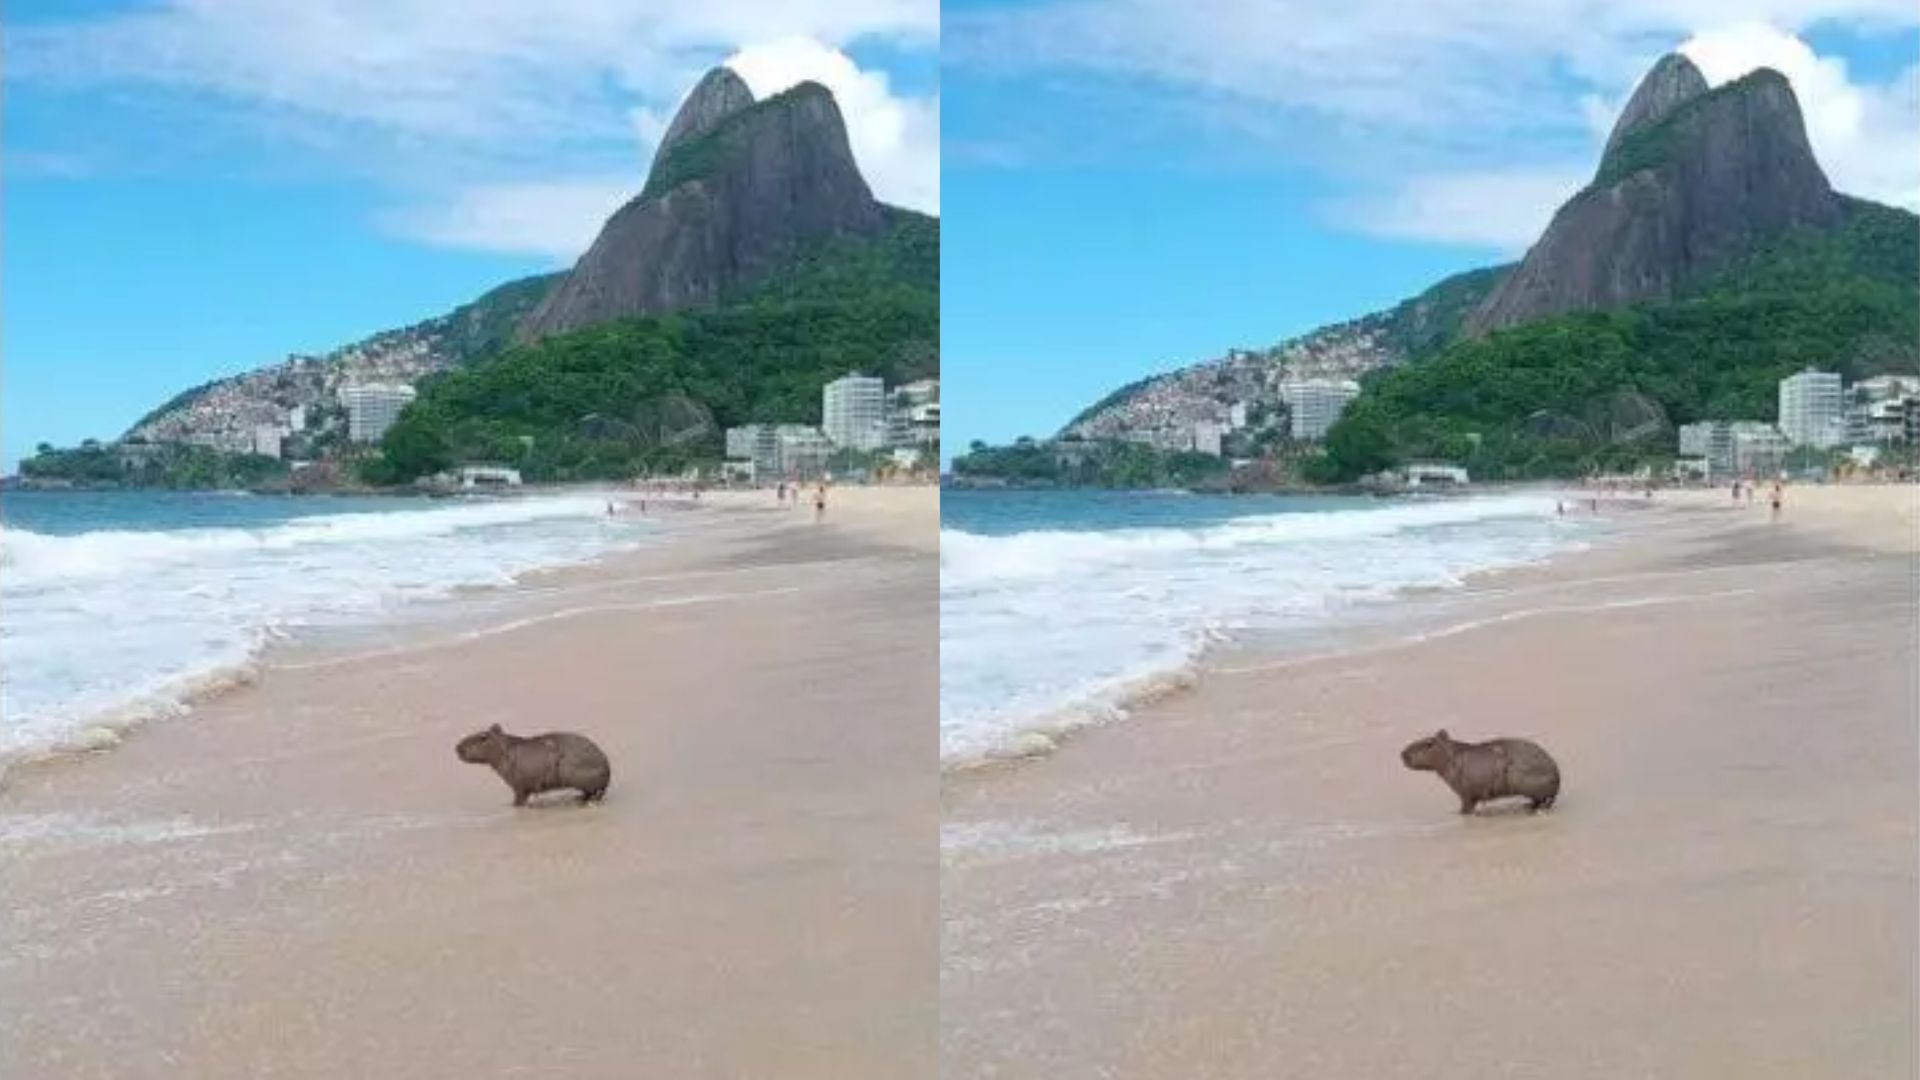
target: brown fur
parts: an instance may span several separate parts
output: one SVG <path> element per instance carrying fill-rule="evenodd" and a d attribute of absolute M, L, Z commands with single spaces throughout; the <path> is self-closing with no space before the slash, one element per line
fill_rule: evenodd
<path fill-rule="evenodd" d="M 1403 764 L 1411 770 L 1436 772 L 1461 800 L 1460 814 L 1471 814 L 1480 802 L 1507 797 L 1526 797 L 1531 812 L 1552 808 L 1561 784 L 1557 764 L 1539 745 L 1525 739 L 1501 738 L 1479 743 L 1455 742 L 1443 728 L 1436 735 L 1410 743 L 1401 753 Z"/>
<path fill-rule="evenodd" d="M 505 733 L 497 723 L 485 731 L 465 737 L 456 746 L 456 755 L 464 762 L 489 765 L 514 792 L 514 806 L 524 806 L 531 795 L 553 790 L 574 789 L 581 793 L 583 803 L 601 800 L 610 782 L 610 764 L 603 751 L 587 737 L 567 732 L 554 732 L 523 738 Z"/>

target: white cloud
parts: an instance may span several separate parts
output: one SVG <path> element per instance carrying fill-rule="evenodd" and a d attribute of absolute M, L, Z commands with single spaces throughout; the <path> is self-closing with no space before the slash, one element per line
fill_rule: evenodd
<path fill-rule="evenodd" d="M 939 98 L 896 97 L 885 72 L 861 70 L 845 53 L 807 38 L 791 37 L 742 48 L 725 62 L 745 80 L 757 98 L 763 99 L 808 79 L 826 86 L 834 95 L 848 127 L 849 140 L 858 163 L 877 195 L 885 200 L 932 213 L 939 212 L 940 143 Z"/>
<path fill-rule="evenodd" d="M 1497 170 L 1416 176 L 1392 191 L 1335 204 L 1328 209 L 1333 220 L 1370 234 L 1489 249 L 1511 257 L 1522 253 L 1542 232 L 1555 210 L 1590 178 L 1591 167 L 1584 165 L 1555 168 Z"/>
<path fill-rule="evenodd" d="M 608 177 L 474 186 L 459 190 L 448 198 L 385 214 L 384 223 L 393 233 L 439 246 L 494 252 L 541 254 L 565 265 L 587 248 L 608 216 L 635 194 L 635 183 L 628 175 Z"/>
<path fill-rule="evenodd" d="M 534 223 L 550 219 L 566 237 L 580 234 L 565 208 L 588 211 L 604 178 L 631 169 L 628 187 L 638 190 L 648 156 L 675 104 L 704 70 L 734 52 L 761 42 L 807 42 L 820 54 L 846 61 L 836 78 L 867 93 L 859 114 L 878 192 L 915 205 L 937 206 L 937 120 L 937 102 L 893 97 L 884 76 L 860 72 L 839 50 L 858 41 L 879 40 L 910 51 L 938 47 L 939 0 L 540 0 L 167 0 L 131 11 L 9 23 L 5 30 L 8 83 L 50 90 L 137 87 L 144 93 L 117 98 L 121 103 L 166 99 L 212 121 L 243 117 L 255 135 L 302 153 L 307 170 L 332 168 L 375 179 L 433 209 L 396 217 L 429 224 L 408 234 L 551 254 L 557 241 L 541 241 Z M 452 190 L 422 191 L 421 176 L 460 177 Z M 484 243 L 495 221 L 498 244 Z"/>

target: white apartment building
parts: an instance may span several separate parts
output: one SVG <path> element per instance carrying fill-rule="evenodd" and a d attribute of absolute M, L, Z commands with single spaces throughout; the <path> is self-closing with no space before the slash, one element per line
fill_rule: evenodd
<path fill-rule="evenodd" d="M 886 400 L 883 382 L 878 378 L 851 373 L 826 385 L 823 390 L 823 427 L 826 438 L 838 447 L 869 451 L 884 448 L 888 438 Z"/>
<path fill-rule="evenodd" d="M 1280 396 L 1289 409 L 1289 431 L 1292 438 L 1302 441 L 1320 441 L 1347 406 L 1361 392 L 1358 383 L 1352 380 L 1314 379 L 1286 380 L 1280 387 Z"/>
<path fill-rule="evenodd" d="M 725 458 L 732 460 L 751 460 L 755 455 L 755 448 L 760 437 L 760 431 L 768 425 L 756 424 L 750 424 L 737 427 L 729 428 L 725 431 Z"/>
<path fill-rule="evenodd" d="M 1726 475 L 1735 472 L 1734 434 L 1736 424 L 1726 421 L 1700 421 L 1679 427 L 1679 453 L 1682 458 L 1699 458 L 1704 460 L 1710 476 Z"/>
<path fill-rule="evenodd" d="M 1732 425 L 1732 444 L 1733 466 L 1738 474 L 1759 478 L 1778 473 L 1788 453 L 1795 444 L 1786 436 L 1769 425 L 1751 422 L 1737 422 Z"/>
<path fill-rule="evenodd" d="M 834 447 L 821 431 L 810 426 L 757 424 L 729 430 L 729 457 L 743 457 L 751 460 L 753 478 L 760 483 L 782 479 L 810 479 L 822 473 Z M 733 453 L 735 432 L 752 432 L 752 444 L 747 453 L 739 455 Z"/>
<path fill-rule="evenodd" d="M 259 425 L 254 428 L 251 452 L 278 459 L 282 456 L 282 444 L 283 430 L 276 425 Z"/>
<path fill-rule="evenodd" d="M 1832 448 L 1844 441 L 1846 434 L 1841 378 L 1838 373 L 1818 371 L 1810 368 L 1780 381 L 1778 392 L 1779 408 L 1778 430 L 1793 445 L 1807 445 L 1822 449 Z"/>
<path fill-rule="evenodd" d="M 349 439 L 357 443 L 377 442 L 393 424 L 405 406 L 415 400 L 416 391 L 409 385 L 369 383 L 342 387 L 339 392 L 339 400 L 348 413 Z"/>

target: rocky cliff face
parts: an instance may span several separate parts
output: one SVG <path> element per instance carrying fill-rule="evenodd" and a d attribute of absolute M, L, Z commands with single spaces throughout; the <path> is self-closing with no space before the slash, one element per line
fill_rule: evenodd
<path fill-rule="evenodd" d="M 519 326 L 518 338 L 524 341 L 609 320 L 712 305 L 813 247 L 846 237 L 876 237 L 888 227 L 884 209 L 873 197 L 853 159 L 840 112 L 829 90 L 808 82 L 761 102 L 753 102 L 743 83 L 729 72 L 715 71 L 704 78 L 670 125 L 642 193 L 615 213 L 563 283 Z"/>
<path fill-rule="evenodd" d="M 1636 91 L 1615 128 L 1593 183 L 1563 206 L 1518 268 L 1466 319 L 1465 331 L 1476 335 L 1556 314 L 1670 299 L 1678 288 L 1769 237 L 1794 228 L 1833 229 L 1841 219 L 1840 204 L 1810 150 L 1797 101 L 1784 75 L 1764 68 L 1712 91 L 1686 59 L 1670 55 L 1652 70 Z"/>

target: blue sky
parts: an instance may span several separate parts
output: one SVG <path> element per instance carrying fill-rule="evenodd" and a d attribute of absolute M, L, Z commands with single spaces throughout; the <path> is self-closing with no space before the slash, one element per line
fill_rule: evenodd
<path fill-rule="evenodd" d="M 197 2 L 193 0 L 14 0 L 5 7 L 4 115 L 0 123 L 0 466 L 9 470 L 38 443 L 115 437 L 149 408 L 204 380 L 331 348 L 442 312 L 509 278 L 569 265 L 610 211 L 640 187 L 654 144 L 688 86 L 710 65 L 730 62 L 761 96 L 808 77 L 826 83 L 839 98 L 861 168 L 883 200 L 939 212 L 939 20 L 936 0 L 706 0 L 694 6 L 665 0 L 338 0 Z"/>
<path fill-rule="evenodd" d="M 1673 2 L 1558 0 L 1491 6 L 1476 0 L 1346 0 L 1341 4 L 1167 0 L 952 0 L 943 6 L 943 448 L 1051 434 L 1079 409 L 1132 378 L 1282 339 L 1392 304 L 1451 272 L 1516 258 L 1562 200 L 1590 177 L 1604 134 L 1640 75 L 1660 54 L 1681 47 L 1716 84 L 1765 63 L 1794 81 L 1817 153 L 1838 188 L 1920 210 L 1919 7 L 1882 0 L 1785 0 Z"/>

